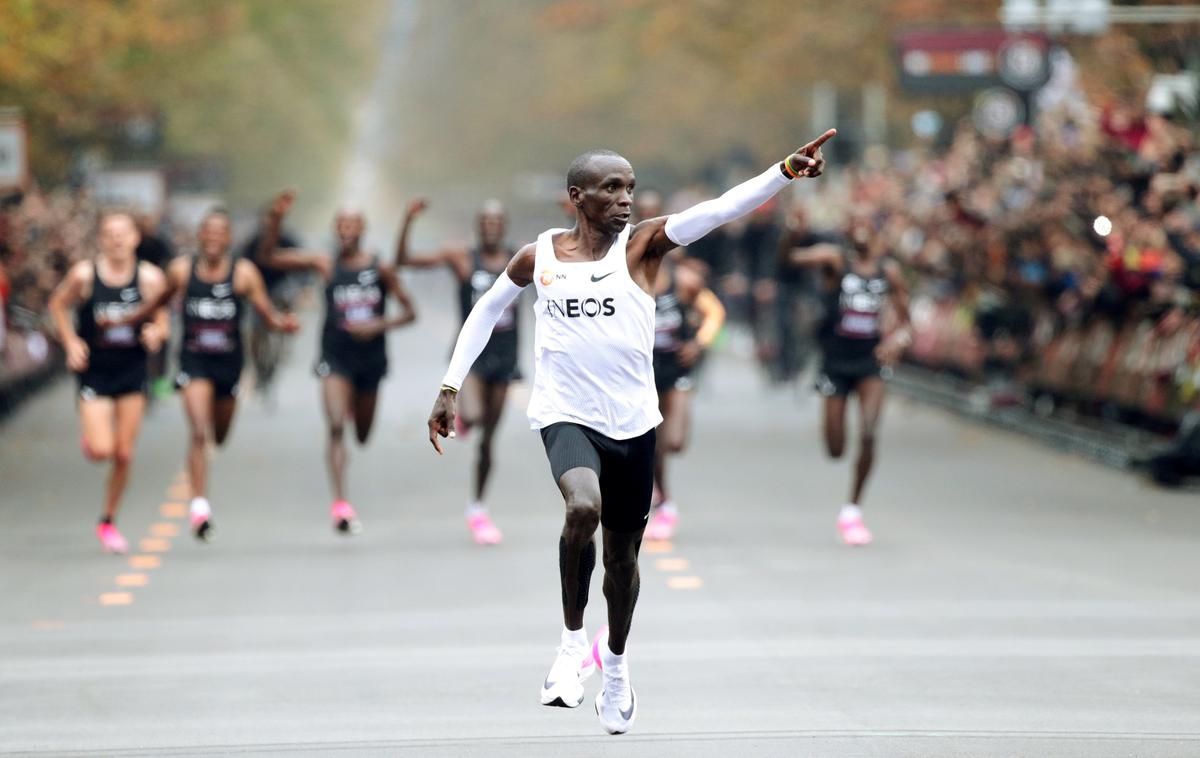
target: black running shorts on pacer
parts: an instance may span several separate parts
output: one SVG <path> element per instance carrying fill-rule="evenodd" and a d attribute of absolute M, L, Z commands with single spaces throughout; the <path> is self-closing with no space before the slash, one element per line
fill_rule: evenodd
<path fill-rule="evenodd" d="M 640 531 L 645 526 L 650 509 L 653 486 L 653 470 L 656 433 L 654 429 L 631 439 L 615 440 L 578 424 L 560 422 L 541 428 L 541 434 L 556 484 L 568 470 L 581 467 L 595 471 L 599 479 L 601 492 L 601 523 L 607 529 L 618 532 Z"/>

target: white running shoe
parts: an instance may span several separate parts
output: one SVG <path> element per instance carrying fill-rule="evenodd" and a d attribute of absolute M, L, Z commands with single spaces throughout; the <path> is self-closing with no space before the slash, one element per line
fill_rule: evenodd
<path fill-rule="evenodd" d="M 595 707 L 601 725 L 608 733 L 613 735 L 626 733 L 631 729 L 635 720 L 637 711 L 636 694 L 630 683 L 627 662 L 617 666 L 606 667 L 603 672 L 603 688 L 596 698 Z"/>
<path fill-rule="evenodd" d="M 620 655 L 620 663 L 615 663 L 607 645 L 607 628 L 602 628 L 593 645 L 593 655 L 602 670 L 603 686 L 595 701 L 595 709 L 602 727 L 611 735 L 627 733 L 632 727 L 636 717 L 636 694 L 629 681 L 628 662 Z"/>
<path fill-rule="evenodd" d="M 541 705 L 572 708 L 579 706 L 584 698 L 584 682 L 596 669 L 595 663 L 586 642 L 582 645 L 572 644 L 566 638 L 557 649 L 557 656 L 542 686 L 540 701 Z"/>

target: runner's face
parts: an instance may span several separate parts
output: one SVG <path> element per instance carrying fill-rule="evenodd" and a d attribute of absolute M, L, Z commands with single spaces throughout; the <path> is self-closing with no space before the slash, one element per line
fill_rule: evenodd
<path fill-rule="evenodd" d="M 133 218 L 123 212 L 109 215 L 102 219 L 99 234 L 99 245 L 104 254 L 113 257 L 120 257 L 133 256 L 140 241 L 140 236 Z"/>
<path fill-rule="evenodd" d="M 580 212 L 593 225 L 610 234 L 620 233 L 629 222 L 632 215 L 633 196 L 636 180 L 631 165 L 622 158 L 612 157 L 597 158 L 593 168 L 592 182 L 585 188 L 571 187 L 572 198 Z"/>
<path fill-rule="evenodd" d="M 231 239 L 230 223 L 228 218 L 221 214 L 211 214 L 202 221 L 198 234 L 199 246 L 201 255 L 207 259 L 214 260 L 224 256 L 229 246 Z"/>
<path fill-rule="evenodd" d="M 350 212 L 342 212 L 335 218 L 335 231 L 342 250 L 357 249 L 365 227 L 365 220 L 362 214 Z"/>
<path fill-rule="evenodd" d="M 504 240 L 506 229 L 506 220 L 504 214 L 492 213 L 482 213 L 479 218 L 479 234 L 482 244 L 489 247 L 498 245 Z"/>

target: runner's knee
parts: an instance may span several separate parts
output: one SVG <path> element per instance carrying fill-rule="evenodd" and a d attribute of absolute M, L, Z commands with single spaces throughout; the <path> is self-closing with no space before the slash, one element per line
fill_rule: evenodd
<path fill-rule="evenodd" d="M 100 443 L 89 443 L 85 440 L 83 446 L 83 451 L 85 456 L 89 461 L 100 462 L 108 460 L 112 458 L 114 453 L 114 446 L 112 441 L 108 441 Z"/>
<path fill-rule="evenodd" d="M 123 466 L 127 466 L 131 464 L 134 456 L 134 445 L 131 443 L 118 443 L 115 448 L 112 454 L 112 458 L 117 465 Z"/>
<path fill-rule="evenodd" d="M 566 507 L 566 526 L 573 531 L 585 533 L 590 536 L 599 527 L 601 512 L 601 502 L 598 494 L 588 493 L 573 493 L 567 498 Z"/>

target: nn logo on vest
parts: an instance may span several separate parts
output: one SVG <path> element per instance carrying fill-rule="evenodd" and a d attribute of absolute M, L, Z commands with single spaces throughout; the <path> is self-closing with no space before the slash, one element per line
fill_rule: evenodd
<path fill-rule="evenodd" d="M 600 316 L 611 316 L 615 314 L 614 298 L 610 297 L 602 299 L 592 298 L 580 299 L 576 298 L 547 300 L 545 314 L 553 318 L 576 318 L 583 317 L 594 318 Z"/>

